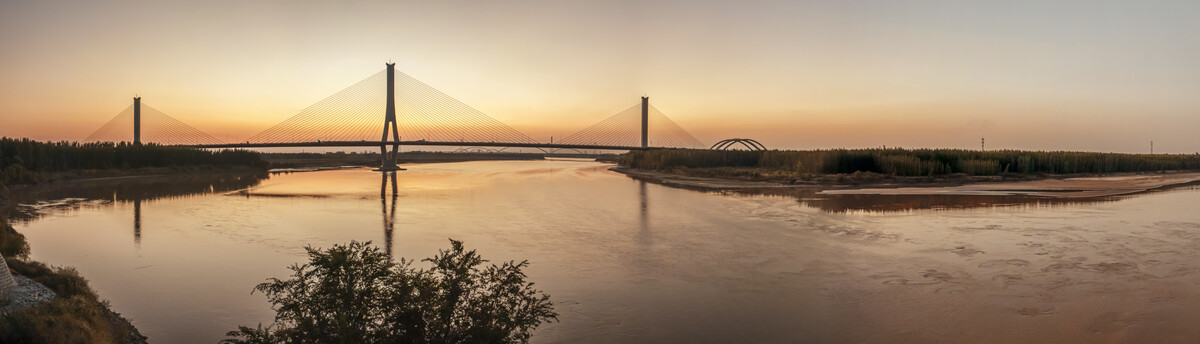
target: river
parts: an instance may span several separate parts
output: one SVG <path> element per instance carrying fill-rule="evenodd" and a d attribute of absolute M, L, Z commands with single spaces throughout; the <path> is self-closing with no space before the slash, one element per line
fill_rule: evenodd
<path fill-rule="evenodd" d="M 249 291 L 269 277 L 286 277 L 289 265 L 305 261 L 304 246 L 324 247 L 353 240 L 374 242 L 397 257 L 426 258 L 458 239 L 490 261 L 529 260 L 528 279 L 552 297 L 560 320 L 537 329 L 533 343 L 790 342 L 1191 342 L 1200 336 L 1200 220 L 1200 189 L 1185 187 L 1128 197 L 1069 203 L 1020 202 L 956 206 L 905 207 L 903 198 L 889 198 L 885 208 L 847 206 L 854 200 L 699 192 L 642 182 L 608 170 L 611 165 L 588 161 L 549 160 L 412 164 L 392 178 L 366 168 L 245 177 L 156 182 L 154 178 L 128 178 L 97 184 L 70 184 L 39 193 L 41 199 L 63 199 L 32 205 L 42 216 L 14 224 L 29 240 L 33 260 L 77 268 L 99 293 L 155 343 L 214 343 L 239 325 L 270 324 L 274 314 L 264 296 Z"/>

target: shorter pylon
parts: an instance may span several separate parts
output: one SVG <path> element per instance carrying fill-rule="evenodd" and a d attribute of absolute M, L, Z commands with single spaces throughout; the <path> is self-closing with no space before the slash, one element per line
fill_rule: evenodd
<path fill-rule="evenodd" d="M 136 146 L 141 144 L 141 114 L 140 97 L 134 97 L 134 117 L 133 138 L 133 142 Z"/>

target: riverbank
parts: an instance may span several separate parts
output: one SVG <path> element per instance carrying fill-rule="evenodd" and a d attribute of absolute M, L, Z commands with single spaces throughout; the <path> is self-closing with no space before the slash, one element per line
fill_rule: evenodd
<path fill-rule="evenodd" d="M 819 176 L 803 180 L 775 181 L 760 181 L 740 179 L 693 176 L 623 167 L 609 169 L 635 178 L 664 185 L 709 191 L 773 191 L 802 190 L 814 195 L 862 195 L 1025 196 L 1056 198 L 1096 198 L 1132 194 L 1156 189 L 1200 182 L 1200 172 L 1188 171 L 1167 171 L 1156 173 L 1077 174 L 1066 175 L 1052 174 L 1036 174 L 1012 176 L 977 176 L 955 175 L 932 177 L 902 177 L 864 174 Z"/>
<path fill-rule="evenodd" d="M 30 220 L 43 216 L 52 209 L 75 208 L 94 202 L 138 201 L 203 192 L 221 192 L 256 184 L 268 175 L 264 169 L 257 167 L 237 166 L 233 167 L 188 166 L 184 167 L 150 167 L 129 169 L 86 170 L 46 173 L 38 184 L 11 185 L 0 190 L 0 241 L 0 249 L 19 286 L 14 302 L 0 311 L 0 343 L 146 343 L 146 338 L 130 321 L 111 309 L 75 269 L 67 267 L 53 267 L 27 258 L 30 248 L 24 237 L 9 224 L 7 219 Z"/>
<path fill-rule="evenodd" d="M 1186 170 L 1200 170 L 1200 154 L 1135 154 L 1061 151 L 1030 151 L 1008 150 L 985 151 L 956 149 L 892 149 L 861 149 L 736 151 L 681 149 L 654 149 L 629 152 L 621 157 L 620 164 L 627 167 L 689 175 L 753 180 L 776 179 L 795 180 L 818 179 L 833 177 L 840 179 L 907 177 L 952 177 L 956 176 L 1018 178 L 1042 174 L 1055 175 L 1130 173 Z"/>
<path fill-rule="evenodd" d="M 9 343 L 104 343 L 143 344 L 147 340 L 130 321 L 111 309 L 107 302 L 101 300 L 85 279 L 72 268 L 50 267 L 42 263 L 26 259 L 29 249 L 23 235 L 15 231 L 4 216 L 0 216 L 0 247 L 7 266 L 17 283 L 9 303 L 0 307 L 0 342 Z"/>
<path fill-rule="evenodd" d="M 11 190 L 47 184 L 69 182 L 83 182 L 107 179 L 171 176 L 225 173 L 265 173 L 266 169 L 259 167 L 237 166 L 230 167 L 226 166 L 187 166 L 183 167 L 151 167 L 124 169 L 93 169 L 46 173 L 45 175 L 34 183 L 11 184 L 4 186 Z M 4 194 L 0 194 L 0 199 L 4 198 Z"/>
<path fill-rule="evenodd" d="M 209 150 L 148 144 L 56 142 L 42 142 L 25 138 L 18 139 L 5 137 L 0 139 L 0 185 L 35 184 L 67 178 L 78 178 L 99 175 L 138 173 L 143 169 L 161 169 L 176 170 L 245 167 L 265 168 L 266 164 L 257 152 L 241 150 Z"/>
<path fill-rule="evenodd" d="M 785 151 L 733 151 L 678 149 L 659 149 L 631 152 L 621 157 L 619 172 L 669 185 L 712 190 L 793 189 L 813 190 L 818 195 L 937 195 L 1016 196 L 1063 198 L 1092 198 L 1130 194 L 1170 186 L 1200 181 L 1200 154 L 1138 154 L 1048 151 L 933 149 L 849 149 Z"/>

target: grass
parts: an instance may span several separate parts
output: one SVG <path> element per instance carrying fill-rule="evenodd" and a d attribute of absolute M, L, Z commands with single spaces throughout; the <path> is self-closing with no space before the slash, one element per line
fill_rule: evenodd
<path fill-rule="evenodd" d="M 74 268 L 64 267 L 51 267 L 39 262 L 12 259 L 9 263 L 10 270 L 17 274 L 24 276 L 34 281 L 42 284 L 54 291 L 59 297 L 66 297 L 81 296 L 96 299 L 97 295 L 90 287 L 87 282 Z"/>
<path fill-rule="evenodd" d="M 0 320 L 0 342 L 11 343 L 125 343 L 130 330 L 127 326 L 119 326 L 110 321 L 107 306 L 85 296 L 59 297 L 47 303 L 15 312 Z"/>

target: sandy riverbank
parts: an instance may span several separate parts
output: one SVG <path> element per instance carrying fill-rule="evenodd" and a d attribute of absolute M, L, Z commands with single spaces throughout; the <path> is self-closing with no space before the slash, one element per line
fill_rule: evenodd
<path fill-rule="evenodd" d="M 669 186 L 707 190 L 712 191 L 742 189 L 744 190 L 774 188 L 812 188 L 814 185 L 793 185 L 771 182 L 751 181 L 717 178 L 686 176 L 654 171 L 621 167 L 613 167 L 608 170 L 625 174 L 634 178 Z"/>
<path fill-rule="evenodd" d="M 950 196 L 954 195 L 975 196 L 1023 196 L 1057 198 L 1093 198 L 1132 194 L 1167 187 L 1200 182 L 1200 172 L 1138 173 L 1097 176 L 1073 176 L 1051 175 L 1028 176 L 1041 179 L 1007 181 L 997 178 L 977 178 L 969 177 L 936 179 L 918 178 L 894 178 L 875 182 L 841 183 L 837 182 L 821 183 L 783 183 L 686 176 L 653 171 L 615 167 L 611 170 L 643 180 L 670 186 L 715 191 L 775 191 L 798 190 L 812 191 L 818 195 L 927 195 Z"/>
<path fill-rule="evenodd" d="M 1200 173 L 1143 174 L 1095 177 L 1050 178 L 1038 180 L 973 184 L 952 186 L 930 187 L 859 188 L 828 190 L 823 190 L 818 194 L 899 195 L 976 195 L 999 196 L 1030 196 L 1064 198 L 1087 198 L 1125 195 L 1178 185 L 1200 182 Z"/>

